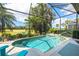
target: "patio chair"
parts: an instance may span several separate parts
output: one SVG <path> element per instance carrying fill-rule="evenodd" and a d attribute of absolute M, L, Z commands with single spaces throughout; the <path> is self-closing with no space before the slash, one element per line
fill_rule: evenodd
<path fill-rule="evenodd" d="M 6 48 L 10 46 L 6 45 L 5 46 L 1 46 L 0 49 L 0 56 L 11 56 L 13 55 L 8 55 L 6 52 Z M 29 52 L 27 50 L 23 50 L 19 52 L 15 55 L 18 56 L 24 56 Z"/>
<path fill-rule="evenodd" d="M 3 46 L 1 46 L 0 49 L 0 56 L 6 56 L 6 48 L 9 46 L 7 45 Z"/>

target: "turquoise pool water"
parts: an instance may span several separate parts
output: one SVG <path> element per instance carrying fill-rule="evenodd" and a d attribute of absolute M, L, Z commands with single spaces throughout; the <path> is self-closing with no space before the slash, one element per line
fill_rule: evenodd
<path fill-rule="evenodd" d="M 38 49 L 43 52 L 46 52 L 53 48 L 57 46 L 61 41 L 60 39 L 62 39 L 60 37 L 50 36 L 39 36 L 41 37 L 36 37 L 28 39 L 19 40 L 14 42 L 13 44 L 14 46 L 23 47 L 35 48 Z"/>

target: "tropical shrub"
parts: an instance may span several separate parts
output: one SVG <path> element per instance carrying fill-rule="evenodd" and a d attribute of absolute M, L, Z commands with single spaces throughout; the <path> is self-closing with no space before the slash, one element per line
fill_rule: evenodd
<path fill-rule="evenodd" d="M 12 35 L 9 33 L 4 32 L 2 35 L 4 41 L 6 38 L 8 42 L 8 40 L 12 40 L 16 39 L 16 35 Z"/>
<path fill-rule="evenodd" d="M 8 38 L 8 40 L 12 40 L 16 39 L 16 35 L 10 35 Z"/>
<path fill-rule="evenodd" d="M 27 34 L 27 38 L 29 36 L 30 37 L 38 35 L 36 33 L 34 34 L 28 32 Z"/>
<path fill-rule="evenodd" d="M 56 29 L 52 28 L 50 28 L 49 31 L 51 33 L 55 33 Z"/>

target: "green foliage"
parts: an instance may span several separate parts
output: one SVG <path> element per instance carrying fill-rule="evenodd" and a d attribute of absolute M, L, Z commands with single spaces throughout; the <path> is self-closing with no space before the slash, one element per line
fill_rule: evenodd
<path fill-rule="evenodd" d="M 18 38 L 22 38 L 29 37 L 36 36 L 36 34 L 33 34 L 28 32 L 28 33 L 23 32 L 21 33 L 16 34 L 16 36 L 17 40 Z"/>
<path fill-rule="evenodd" d="M 59 27 L 60 25 L 61 24 L 56 24 L 56 27 Z"/>
<path fill-rule="evenodd" d="M 40 32 L 38 33 L 42 34 L 44 33 L 42 32 L 47 33 L 49 29 L 51 26 L 51 22 L 53 18 L 53 14 L 51 9 L 49 8 L 48 8 L 47 4 L 40 3 L 40 5 L 39 3 L 36 7 L 32 8 L 31 6 L 31 11 L 29 12 L 35 16 L 29 16 L 29 21 L 30 27 L 34 29 L 35 31 L 36 32 Z"/>
<path fill-rule="evenodd" d="M 16 39 L 16 35 L 12 35 L 8 37 L 11 39 L 8 40 L 12 40 Z"/>
<path fill-rule="evenodd" d="M 24 36 L 20 33 L 19 33 L 17 34 L 16 35 L 17 38 L 22 38 Z"/>
<path fill-rule="evenodd" d="M 49 32 L 54 33 L 55 33 L 56 29 L 55 28 L 51 28 L 50 27 Z"/>
<path fill-rule="evenodd" d="M 16 38 L 16 36 L 14 35 L 12 35 L 8 33 L 4 32 L 2 35 L 4 41 L 4 39 L 11 40 L 17 39 Z"/>
<path fill-rule="evenodd" d="M 4 32 L 3 31 L 2 37 L 5 37 L 3 36 L 7 37 L 11 35 L 11 34 Z"/>
<path fill-rule="evenodd" d="M 19 39 L 20 38 L 24 38 L 30 36 L 30 37 L 35 36 L 36 36 L 36 34 L 32 34 L 31 32 L 30 35 L 28 31 L 28 33 L 22 32 L 23 33 L 18 33 L 14 35 L 8 34 L 10 33 L 3 32 L 2 37 L 0 37 L 0 41 L 4 41 L 4 39 L 7 39 L 7 41 L 12 40 Z"/>
<path fill-rule="evenodd" d="M 36 33 L 34 34 L 28 32 L 27 34 L 27 38 L 28 37 L 36 36 L 37 34 Z"/>
<path fill-rule="evenodd" d="M 24 32 L 20 33 L 18 33 L 16 34 L 16 38 L 23 38 L 28 36 L 28 34 Z"/>
<path fill-rule="evenodd" d="M 74 30 L 73 33 L 73 38 L 79 39 L 79 30 Z"/>

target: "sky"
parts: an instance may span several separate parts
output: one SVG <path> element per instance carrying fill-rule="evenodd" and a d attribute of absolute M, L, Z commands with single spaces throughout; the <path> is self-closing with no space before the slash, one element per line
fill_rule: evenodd
<path fill-rule="evenodd" d="M 69 4 L 65 6 L 58 6 L 65 9 L 64 9 L 61 9 L 57 7 L 54 7 L 52 10 L 55 13 L 55 17 L 56 19 L 54 20 L 54 22 L 52 21 L 52 27 L 54 27 L 57 28 L 56 26 L 56 24 L 60 24 L 60 19 L 59 16 L 61 17 L 61 25 L 62 23 L 65 23 L 66 20 L 71 20 L 74 21 L 76 19 L 76 13 L 74 13 L 72 14 L 72 12 L 70 12 L 71 11 L 77 12 L 75 11 L 74 7 L 71 4 Z M 64 15 L 69 15 L 69 16 L 67 16 L 62 18 L 62 16 L 64 16 Z M 70 11 L 66 11 L 66 10 L 64 10 L 64 9 L 70 10 Z M 58 16 L 57 13 L 60 15 Z M 72 14 L 72 15 L 69 15 L 69 14 Z M 63 26 L 60 27 L 63 28 Z M 54 9 L 56 9 L 54 10 Z M 58 12 L 56 13 L 56 12 Z M 52 4 L 53 5 L 53 4 Z M 55 10 L 56 10 L 56 11 Z M 59 27 L 58 28 L 59 28 Z"/>
<path fill-rule="evenodd" d="M 31 3 L 25 3 L 27 2 L 23 3 L 7 3 L 5 6 L 5 7 L 15 10 L 27 13 L 29 14 L 30 6 Z M 24 26 L 25 24 L 25 19 L 29 19 L 28 18 L 29 15 L 16 12 L 12 11 L 8 10 L 13 13 L 16 18 L 17 22 L 14 23 L 18 26 Z M 38 4 L 35 3 L 33 3 L 33 7 L 34 7 Z"/>
<path fill-rule="evenodd" d="M 8 8 L 9 8 L 20 11 L 27 13 L 29 13 L 30 5 L 32 3 L 28 3 L 24 2 L 25 3 L 9 3 L 5 6 Z M 18 21 L 20 22 L 15 22 L 17 25 L 18 26 L 24 25 L 24 19 L 28 19 L 28 15 L 22 14 L 17 12 L 12 12 L 12 11 L 10 12 L 14 13 L 15 16 L 17 21 Z M 73 13 L 59 8 L 54 7 L 55 11 L 56 10 L 60 16 L 71 14 Z M 58 6 L 68 10 L 75 11 L 75 10 L 71 4 L 69 4 L 65 6 Z M 63 22 L 67 19 L 71 19 L 71 20 L 75 19 L 75 14 L 72 15 L 68 16 L 67 16 L 63 18 L 62 17 L 62 22 Z M 59 25 L 60 21 L 59 23 L 60 18 L 57 17 L 59 17 L 53 9 L 52 8 L 53 13 L 54 11 L 56 16 L 54 17 L 59 18 L 55 20 L 54 23 L 52 21 L 52 24 L 56 24 L 58 23 Z M 33 3 L 33 7 L 36 6 L 36 3 Z M 53 27 L 55 25 L 51 26 Z M 53 5 L 55 5 L 54 3 Z"/>
<path fill-rule="evenodd" d="M 6 7 L 12 9 L 20 11 L 27 13 L 29 13 L 30 3 L 9 3 L 5 5 Z M 22 23 L 24 23 L 24 19 L 25 19 L 29 16 L 21 13 L 10 11 L 10 12 L 14 13 L 14 17 L 15 16 L 17 21 L 20 21 L 18 22 L 14 22 L 18 25 L 17 26 L 25 25 Z"/>

